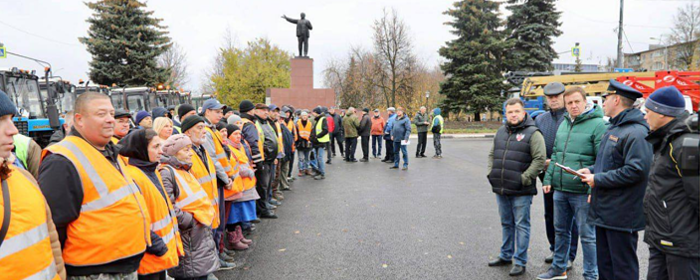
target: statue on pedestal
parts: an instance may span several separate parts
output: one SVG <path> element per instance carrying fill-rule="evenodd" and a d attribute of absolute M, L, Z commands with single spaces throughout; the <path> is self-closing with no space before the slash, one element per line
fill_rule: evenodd
<path fill-rule="evenodd" d="M 281 17 L 289 22 L 297 25 L 296 35 L 298 39 L 299 57 L 308 57 L 308 42 L 310 35 L 310 30 L 312 30 L 312 26 L 309 20 L 305 19 L 305 13 L 301 13 L 301 19 L 294 19 L 286 17 L 286 14 Z"/>

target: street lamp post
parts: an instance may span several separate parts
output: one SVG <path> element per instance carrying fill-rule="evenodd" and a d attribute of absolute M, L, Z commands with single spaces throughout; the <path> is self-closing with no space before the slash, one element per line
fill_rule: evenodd
<path fill-rule="evenodd" d="M 428 103 L 429 99 L 430 91 L 426 91 L 426 100 L 425 104 L 426 102 L 426 107 L 430 108 L 429 107 L 429 104 Z"/>

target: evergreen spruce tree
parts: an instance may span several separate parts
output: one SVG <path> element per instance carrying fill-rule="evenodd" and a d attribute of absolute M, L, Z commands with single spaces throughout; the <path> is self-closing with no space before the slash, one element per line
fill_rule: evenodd
<path fill-rule="evenodd" d="M 507 25 L 508 39 L 516 41 L 511 51 L 511 64 L 508 70 L 517 71 L 552 71 L 552 61 L 559 56 L 553 48 L 553 38 L 559 36 L 563 33 L 558 28 L 562 24 L 558 21 L 561 13 L 556 11 L 555 4 L 556 0 L 509 0 L 508 3 L 513 4 L 507 7 L 512 13 L 507 19 Z"/>
<path fill-rule="evenodd" d="M 120 86 L 151 86 L 167 81 L 170 74 L 168 69 L 159 68 L 157 64 L 157 57 L 172 46 L 164 26 L 159 25 L 162 20 L 152 17 L 153 11 L 145 11 L 146 3 L 136 0 L 100 0 L 93 3 L 85 3 L 94 13 L 87 21 L 90 25 L 87 37 L 78 38 L 86 46 L 88 51 L 92 56 L 89 76 L 92 81 L 99 84 L 108 85 L 116 84 Z"/>
<path fill-rule="evenodd" d="M 446 112 L 457 112 L 466 111 L 474 114 L 475 120 L 479 121 L 481 112 L 492 109 L 501 110 L 503 99 L 500 94 L 508 88 L 504 83 L 503 73 L 506 63 L 506 52 L 512 46 L 511 42 L 506 40 L 499 17 L 499 3 L 485 0 L 464 0 L 454 3 L 453 7 L 443 13 L 453 17 L 453 21 L 445 23 L 453 28 L 451 32 L 458 37 L 439 49 L 439 54 L 447 60 L 440 66 L 447 78 L 440 86 L 440 91 L 445 97 L 442 106 Z"/>

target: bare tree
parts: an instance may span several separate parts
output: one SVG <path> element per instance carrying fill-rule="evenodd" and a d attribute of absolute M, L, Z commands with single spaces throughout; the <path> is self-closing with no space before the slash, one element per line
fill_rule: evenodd
<path fill-rule="evenodd" d="M 174 89 L 181 88 L 185 86 L 189 81 L 187 70 L 188 67 L 187 62 L 187 55 L 183 48 L 178 43 L 173 43 L 172 47 L 163 53 L 158 58 L 158 66 L 165 69 L 169 69 L 170 75 L 165 83 L 167 85 Z"/>
<path fill-rule="evenodd" d="M 667 44 L 674 45 L 680 44 L 676 49 L 676 58 L 672 66 L 683 69 L 688 69 L 692 64 L 695 49 L 699 44 L 694 41 L 700 38 L 700 6 L 697 1 L 693 1 L 684 7 L 679 8 L 674 18 L 674 25 L 669 35 Z"/>
<path fill-rule="evenodd" d="M 389 12 L 385 8 L 381 19 L 375 20 L 373 27 L 374 32 L 373 39 L 375 56 L 379 72 L 379 79 L 377 85 L 384 96 L 387 106 L 396 106 L 397 95 L 402 94 L 406 95 L 411 88 L 406 87 L 411 84 L 412 74 L 411 70 L 416 61 L 415 57 L 412 51 L 412 44 L 410 39 L 408 27 L 403 20 L 398 17 L 398 13 L 393 9 Z"/>

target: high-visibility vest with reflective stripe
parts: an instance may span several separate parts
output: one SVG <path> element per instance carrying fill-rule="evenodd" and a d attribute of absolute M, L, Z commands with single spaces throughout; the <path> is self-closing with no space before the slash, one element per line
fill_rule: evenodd
<path fill-rule="evenodd" d="M 235 158 L 240 167 L 244 166 L 251 170 L 254 169 L 249 165 L 249 160 L 246 154 L 244 146 L 243 148 L 244 143 L 241 143 L 240 147 L 238 148 L 231 147 L 232 154 Z M 240 176 L 236 177 L 242 182 L 242 191 L 246 191 L 255 187 L 256 185 L 256 179 L 254 175 L 252 178 L 250 178 Z"/>
<path fill-rule="evenodd" d="M 131 176 L 136 184 L 141 190 L 147 205 L 150 219 L 150 230 L 160 237 L 166 245 L 168 249 L 165 255 L 160 257 L 147 253 L 143 256 L 138 269 L 138 274 L 145 275 L 160 272 L 178 265 L 179 256 L 184 256 L 184 252 L 173 207 L 167 195 L 164 196 L 165 191 L 161 192 L 144 172 L 137 167 L 133 166 L 127 166 L 127 171 Z M 157 171 L 156 175 L 162 186 L 162 178 Z"/>
<path fill-rule="evenodd" d="M 327 118 L 323 117 L 317 121 L 315 131 L 316 129 L 316 135 L 320 134 L 322 131 L 322 122 Z M 328 143 L 330 139 L 329 135 L 331 134 L 329 133 L 327 133 L 327 134 L 320 138 L 316 138 L 319 143 Z"/>
<path fill-rule="evenodd" d="M 434 117 L 433 121 L 432 121 L 430 126 L 430 130 L 432 130 L 433 125 L 436 118 L 438 121 L 439 126 L 440 124 L 440 129 L 439 133 L 441 133 L 442 134 L 444 130 L 444 120 L 442 116 L 440 115 L 438 115 Z"/>
<path fill-rule="evenodd" d="M 254 122 L 253 122 L 246 118 L 243 118 L 242 121 L 245 126 L 245 123 L 250 123 L 254 124 L 258 134 L 258 141 L 257 145 L 260 153 L 261 160 L 265 161 L 264 154 L 264 148 L 263 148 L 265 137 L 264 133 L 262 129 L 258 120 Z"/>
<path fill-rule="evenodd" d="M 46 203 L 43 195 L 30 175 L 22 172 L 13 165 L 7 165 L 11 170 L 7 183 L 10 196 L 11 217 L 8 230 L 0 249 L 0 279 L 26 279 L 59 280 L 60 278 L 56 271 L 55 262 L 51 246 L 47 221 Z M 3 219 L 5 202 L 0 189 L 0 225 Z"/>
<path fill-rule="evenodd" d="M 223 142 L 220 134 L 217 130 L 213 130 L 207 126 L 205 128 L 206 132 L 210 134 L 213 138 L 214 146 L 216 155 L 209 155 L 211 156 L 220 163 L 229 178 L 234 174 L 231 167 L 228 156 L 227 156 L 223 147 Z"/>
<path fill-rule="evenodd" d="M 242 178 L 239 173 L 240 169 L 240 165 L 236 157 L 238 156 L 234 153 L 235 147 L 234 149 L 231 145 L 227 145 L 230 151 L 231 149 L 231 154 L 229 158 L 230 164 L 235 173 L 233 177 L 233 185 L 232 189 L 228 190 L 229 189 L 224 189 L 224 199 L 228 201 L 234 200 L 238 198 L 243 191 L 243 183 Z"/>
<path fill-rule="evenodd" d="M 288 152 L 284 150 L 283 136 L 283 132 L 279 123 L 280 122 L 275 122 L 275 125 L 277 134 L 278 146 L 278 151 L 281 153 L 286 152 Z"/>
<path fill-rule="evenodd" d="M 174 175 L 179 195 L 176 197 L 174 206 L 182 211 L 192 214 L 194 218 L 201 224 L 211 227 L 213 219 L 214 219 L 215 211 L 207 194 L 202 188 L 193 174 L 185 170 L 178 169 L 166 164 L 162 166 L 170 171 Z"/>
<path fill-rule="evenodd" d="M 14 134 L 13 139 L 15 147 L 15 153 L 16 157 L 20 160 L 25 167 L 28 167 L 27 162 L 29 145 L 32 140 L 31 138 L 21 134 Z"/>
<path fill-rule="evenodd" d="M 310 140 L 310 137 L 312 129 L 312 122 L 311 120 L 307 120 L 305 125 L 302 124 L 302 120 L 301 119 L 297 121 L 297 125 L 299 133 L 299 137 L 306 140 Z"/>
<path fill-rule="evenodd" d="M 91 266 L 105 264 L 144 253 L 146 245 L 150 245 L 149 217 L 143 195 L 127 173 L 122 162 L 118 160 L 119 170 L 103 156 L 104 155 L 83 139 L 75 136 L 67 136 L 64 140 L 45 149 L 42 154 L 43 159 L 50 153 L 59 154 L 69 159 L 80 176 L 83 193 L 83 198 L 79 217 L 67 226 L 67 237 L 63 250 L 63 256 L 66 264 L 73 266 Z"/>
<path fill-rule="evenodd" d="M 203 162 L 196 153 L 192 156 L 192 167 L 190 171 L 200 184 L 202 188 L 207 194 L 209 199 L 215 210 L 215 216 L 212 222 L 212 227 L 216 229 L 219 225 L 219 196 L 217 186 L 215 165 L 212 159 L 206 151 L 203 148 L 202 151 L 206 157 L 208 168 L 204 164 Z"/>
<path fill-rule="evenodd" d="M 295 143 L 298 139 L 298 131 L 295 124 L 293 119 L 290 118 L 286 123 L 287 128 L 292 132 L 294 141 Z M 292 145 L 292 151 L 295 151 L 295 145 Z"/>

